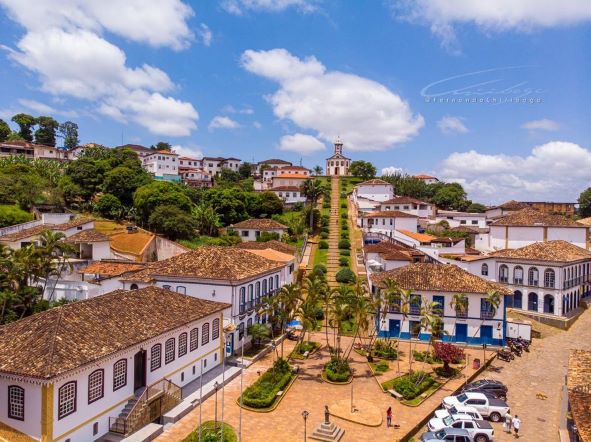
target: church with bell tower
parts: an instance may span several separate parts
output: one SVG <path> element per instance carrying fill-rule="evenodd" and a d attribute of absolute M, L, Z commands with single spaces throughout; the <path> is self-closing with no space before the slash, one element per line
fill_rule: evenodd
<path fill-rule="evenodd" d="M 326 176 L 350 176 L 349 169 L 352 160 L 342 155 L 343 143 L 340 138 L 337 138 L 334 143 L 334 154 L 330 157 L 326 159 Z"/>

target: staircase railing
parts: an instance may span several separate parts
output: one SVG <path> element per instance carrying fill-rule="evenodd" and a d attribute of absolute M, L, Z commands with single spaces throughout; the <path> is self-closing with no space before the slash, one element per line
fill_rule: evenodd
<path fill-rule="evenodd" d="M 110 431 L 118 434 L 128 435 L 138 430 L 148 424 L 156 420 L 180 403 L 182 399 L 182 390 L 179 386 L 166 379 L 162 379 L 146 388 L 132 408 L 126 417 L 110 417 L 109 423 Z"/>

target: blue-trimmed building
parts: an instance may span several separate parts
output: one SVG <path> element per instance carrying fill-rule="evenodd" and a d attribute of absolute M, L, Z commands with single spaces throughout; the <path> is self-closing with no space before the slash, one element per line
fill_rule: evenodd
<path fill-rule="evenodd" d="M 396 282 L 401 289 L 412 291 L 409 307 L 409 313 L 405 318 L 400 312 L 402 303 L 396 302 L 389 306 L 387 315 L 378 317 L 376 326 L 381 337 L 401 339 L 416 339 L 429 341 L 431 332 L 421 328 L 421 305 L 436 302 L 440 306 L 443 329 L 440 337 L 443 341 L 447 341 L 477 345 L 485 343 L 491 345 L 503 345 L 506 327 L 505 298 L 513 293 L 503 285 L 480 278 L 456 266 L 431 263 L 415 263 L 404 267 L 373 274 L 370 282 L 373 294 L 385 286 L 384 281 L 389 279 Z M 455 294 L 466 294 L 467 304 L 463 310 L 451 305 Z M 501 301 L 496 309 L 485 300 L 491 291 L 499 292 Z"/>

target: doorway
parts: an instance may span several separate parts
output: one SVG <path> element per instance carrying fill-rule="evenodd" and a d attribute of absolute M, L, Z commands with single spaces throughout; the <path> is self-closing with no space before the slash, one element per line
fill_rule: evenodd
<path fill-rule="evenodd" d="M 134 391 L 141 389 L 146 387 L 146 360 L 147 352 L 143 349 L 134 355 Z"/>
<path fill-rule="evenodd" d="M 456 341 L 459 342 L 467 342 L 467 324 L 456 324 Z"/>
<path fill-rule="evenodd" d="M 400 334 L 400 329 L 401 323 L 400 325 L 400 320 L 396 320 L 390 319 L 389 322 L 389 330 L 388 334 L 390 338 L 398 338 Z"/>

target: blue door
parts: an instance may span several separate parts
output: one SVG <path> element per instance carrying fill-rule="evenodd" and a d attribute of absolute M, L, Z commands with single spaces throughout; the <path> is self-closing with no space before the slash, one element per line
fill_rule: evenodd
<path fill-rule="evenodd" d="M 492 344 L 493 342 L 493 327 L 491 326 L 482 326 L 480 330 L 481 343 Z"/>
<path fill-rule="evenodd" d="M 456 342 L 467 342 L 468 333 L 467 330 L 467 324 L 456 324 Z"/>
<path fill-rule="evenodd" d="M 389 329 L 388 336 L 391 338 L 398 338 L 400 333 L 400 320 L 396 320 L 390 319 L 389 322 Z"/>

